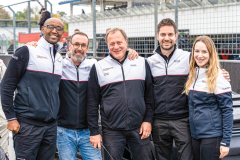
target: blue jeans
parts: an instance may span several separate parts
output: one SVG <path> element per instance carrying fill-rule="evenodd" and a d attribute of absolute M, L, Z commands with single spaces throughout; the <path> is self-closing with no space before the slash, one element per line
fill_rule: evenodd
<path fill-rule="evenodd" d="M 61 127 L 57 127 L 57 146 L 60 160 L 76 160 L 77 150 L 78 148 L 82 156 L 83 160 L 102 160 L 101 155 L 101 151 L 96 148 L 93 147 L 90 142 L 90 133 L 89 129 L 77 130 L 73 129 L 69 129 Z"/>

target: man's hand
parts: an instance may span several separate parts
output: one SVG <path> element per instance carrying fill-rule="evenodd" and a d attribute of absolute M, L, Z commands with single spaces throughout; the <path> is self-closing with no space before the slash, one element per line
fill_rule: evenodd
<path fill-rule="evenodd" d="M 101 146 L 102 138 L 100 134 L 95 136 L 90 136 L 90 142 L 92 145 L 93 146 L 95 147 L 93 148 L 99 148 L 97 149 L 101 150 Z"/>
<path fill-rule="evenodd" d="M 10 120 L 12 121 L 8 121 L 7 125 L 7 129 L 8 129 L 14 133 L 18 133 L 18 132 L 20 128 L 20 126 L 17 120 Z"/>
<path fill-rule="evenodd" d="M 29 42 L 25 45 L 29 45 L 32 46 L 36 48 L 37 46 L 37 42 L 35 41 L 31 41 L 33 42 Z"/>
<path fill-rule="evenodd" d="M 219 158 L 221 159 L 227 155 L 228 155 L 229 151 L 229 147 L 220 146 L 220 154 Z"/>
<path fill-rule="evenodd" d="M 142 135 L 141 139 L 144 139 L 149 137 L 151 133 L 152 129 L 152 125 L 148 122 L 143 122 L 141 126 L 139 134 L 143 134 Z"/>
<path fill-rule="evenodd" d="M 229 72 L 228 72 L 224 69 L 222 69 L 222 74 L 225 79 L 229 82 L 230 82 L 230 77 Z"/>
<path fill-rule="evenodd" d="M 129 60 L 135 60 L 133 59 L 138 58 L 139 55 L 138 54 L 135 50 L 128 48 L 128 50 L 130 54 L 128 57 Z"/>

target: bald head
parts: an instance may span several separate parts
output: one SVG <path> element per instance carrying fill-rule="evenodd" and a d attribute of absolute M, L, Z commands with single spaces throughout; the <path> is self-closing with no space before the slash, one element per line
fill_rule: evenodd
<path fill-rule="evenodd" d="M 52 23 L 57 23 L 61 24 L 61 27 L 64 27 L 64 25 L 62 21 L 60 19 L 56 18 L 50 18 L 46 20 L 44 24 L 44 26 L 48 25 Z"/>
<path fill-rule="evenodd" d="M 41 30 L 44 35 L 44 37 L 43 38 L 51 44 L 55 45 L 61 38 L 64 32 L 64 25 L 62 21 L 60 19 L 56 18 L 50 18 L 46 20 L 43 27 L 42 26 L 42 30 Z"/>

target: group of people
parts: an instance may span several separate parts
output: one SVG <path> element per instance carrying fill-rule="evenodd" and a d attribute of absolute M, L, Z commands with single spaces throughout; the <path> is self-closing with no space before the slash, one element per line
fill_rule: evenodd
<path fill-rule="evenodd" d="M 152 154 L 150 148 L 150 135 L 152 135 L 155 146 L 156 160 L 170 160 L 174 139 L 177 150 L 178 159 L 191 160 L 211 160 L 220 159 L 227 155 L 229 151 L 233 121 L 231 90 L 229 75 L 225 70 L 221 71 L 215 46 L 212 40 L 206 36 L 201 36 L 196 39 L 193 46 L 192 53 L 179 49 L 175 43 L 178 36 L 175 22 L 169 18 L 161 20 L 157 27 L 158 31 L 157 36 L 160 45 L 154 50 L 155 54 L 146 60 L 138 55 L 134 50 L 127 49 L 128 39 L 125 31 L 119 28 L 111 28 L 106 34 L 105 38 L 109 51 L 109 55 L 98 62 L 94 59 L 87 59 L 86 54 L 89 48 L 89 38 L 84 32 L 77 32 L 72 35 L 69 43 L 70 57 L 63 59 L 58 52 L 60 47 L 57 43 L 63 34 L 63 24 L 59 19 L 49 18 L 41 29 L 44 36 L 37 42 L 37 46 L 26 45 L 18 49 L 12 57 L 7 68 L 2 84 L 1 95 L 2 107 L 8 122 L 6 127 L 13 132 L 14 146 L 17 159 L 31 160 L 35 159 L 44 160 L 53 160 L 57 146 L 60 160 L 75 160 L 78 148 L 83 159 L 102 160 L 100 149 L 104 147 L 104 160 L 121 160 L 127 144 L 134 160 L 152 160 Z M 102 136 L 99 131 L 99 109 L 101 114 Z M 17 92 L 13 102 L 13 95 L 17 88 Z"/>

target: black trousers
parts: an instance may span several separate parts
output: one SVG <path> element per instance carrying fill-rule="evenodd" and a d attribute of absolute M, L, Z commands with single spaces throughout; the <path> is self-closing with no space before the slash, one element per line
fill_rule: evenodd
<path fill-rule="evenodd" d="M 122 160 L 122 158 L 126 144 L 128 144 L 130 152 L 132 156 L 133 160 L 152 160 L 152 156 L 150 148 L 150 138 L 142 139 L 141 141 L 141 136 L 139 133 L 141 128 L 127 131 L 121 130 L 122 131 L 117 130 L 103 129 L 103 144 L 106 148 L 107 150 L 108 151 L 104 150 L 104 159 L 107 160 Z M 110 156 L 111 154 L 112 158 Z"/>
<path fill-rule="evenodd" d="M 50 125 L 42 126 L 38 126 L 21 122 L 20 123 L 20 128 L 18 133 L 17 134 L 13 134 L 14 146 L 16 157 L 17 160 L 21 159 L 26 160 L 54 160 L 55 156 L 56 149 L 57 129 L 57 124 L 56 122 Z"/>
<path fill-rule="evenodd" d="M 220 152 L 220 143 L 222 139 L 222 137 L 215 137 L 215 138 L 197 139 L 192 138 L 192 144 L 195 156 L 195 160 L 219 160 Z"/>
<path fill-rule="evenodd" d="M 178 160 L 192 160 L 194 159 L 194 155 L 191 142 L 191 138 L 190 131 L 189 122 L 188 118 L 182 118 L 184 119 L 172 120 L 163 120 L 155 119 L 153 125 L 153 132 L 152 130 L 153 139 L 155 147 L 156 157 L 157 160 L 170 160 L 172 152 L 173 146 L 173 139 L 175 140 L 175 144 L 177 149 Z"/>

